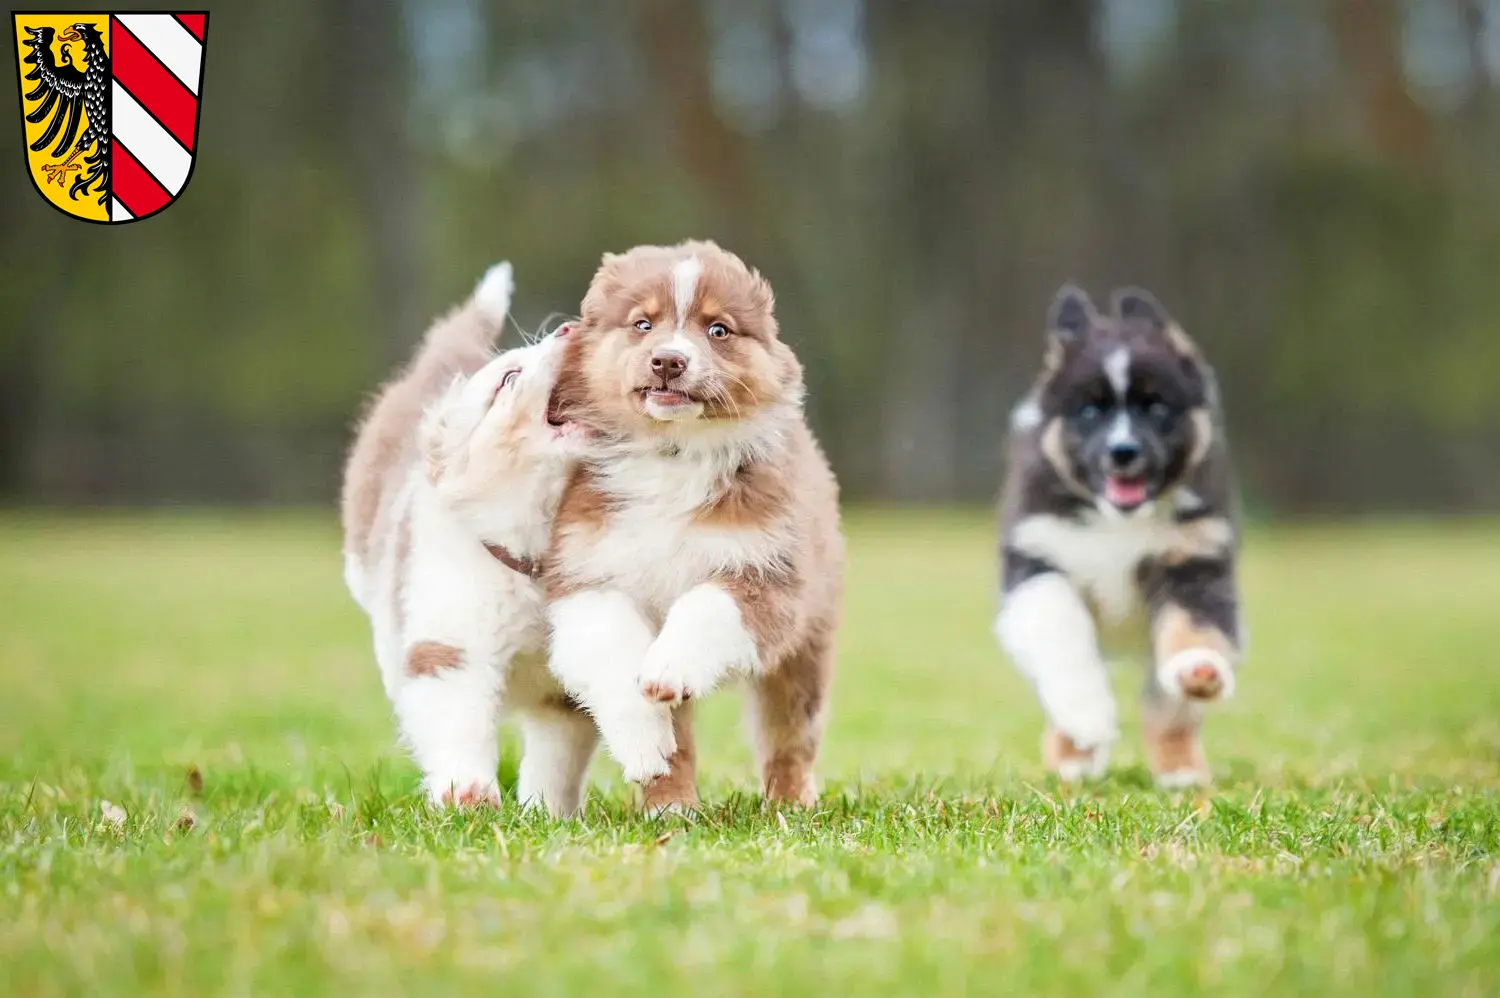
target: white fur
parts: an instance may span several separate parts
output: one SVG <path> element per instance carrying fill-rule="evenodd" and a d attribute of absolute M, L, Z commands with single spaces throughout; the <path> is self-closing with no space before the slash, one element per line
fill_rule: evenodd
<path fill-rule="evenodd" d="M 1089 514 L 1079 521 L 1043 513 L 1026 518 L 1016 526 L 1010 545 L 1025 554 L 1048 561 L 1094 598 L 1106 623 L 1116 624 L 1127 620 L 1141 609 L 1135 570 L 1143 558 L 1158 557 L 1181 542 L 1181 528 L 1171 520 L 1162 504 L 1152 503 L 1131 517 Z M 1221 523 L 1222 535 L 1211 538 L 1225 547 L 1232 542 L 1229 525 Z M 1200 521 L 1193 526 L 1199 530 L 1211 530 L 1215 527 Z"/>
<path fill-rule="evenodd" d="M 739 452 L 731 449 L 701 454 L 664 455 L 657 450 L 621 447 L 596 466 L 602 490 L 623 500 L 611 517 L 610 529 L 569 555 L 570 572 L 580 579 L 608 582 L 634 594 L 644 608 L 657 619 L 663 619 L 672 603 L 707 576 L 748 565 L 766 565 L 776 561 L 793 541 L 789 525 L 777 523 L 743 527 L 707 527 L 698 522 L 696 514 L 716 484 L 733 473 L 740 463 Z"/>
<path fill-rule="evenodd" d="M 673 603 L 661 630 L 642 663 L 639 681 L 643 690 L 649 685 L 672 694 L 671 703 L 679 702 L 684 696 L 701 697 L 711 692 L 732 675 L 758 671 L 762 665 L 754 637 L 745 629 L 739 604 L 727 591 L 715 584 L 701 584 L 689 590 Z"/>
<path fill-rule="evenodd" d="M 1118 738 L 1117 710 L 1106 667 L 1099 654 L 1094 623 L 1086 606 L 1069 581 L 1054 572 L 1029 579 L 1007 594 L 993 628 L 998 641 L 1020 671 L 1033 683 L 1049 721 L 1081 750 L 1106 748 Z"/>
<path fill-rule="evenodd" d="M 512 268 L 509 262 L 502 262 L 493 266 L 483 275 L 474 292 L 472 301 L 481 314 L 497 326 L 502 325 L 509 315 L 514 285 Z"/>
<path fill-rule="evenodd" d="M 616 500 L 606 532 L 561 530 L 557 544 L 571 577 L 590 588 L 552 606 L 554 673 L 594 715 L 609 752 L 626 767 L 627 779 L 642 780 L 666 771 L 666 759 L 675 748 L 669 708 L 642 695 L 644 673 L 682 684 L 689 692 L 710 688 L 731 673 L 759 669 L 758 656 L 729 594 L 703 582 L 719 573 L 779 565 L 797 539 L 789 521 L 778 518 L 749 527 L 706 526 L 699 519 L 699 510 L 747 459 L 781 460 L 787 421 L 801 417 L 794 400 L 771 407 L 752 420 L 727 421 L 725 426 L 700 426 L 665 445 L 659 440 L 619 440 L 591 461 L 596 486 Z M 653 632 L 653 620 L 664 624 L 660 638 Z"/>
<path fill-rule="evenodd" d="M 1177 489 L 1174 496 L 1173 507 L 1177 513 L 1193 513 L 1205 509 L 1205 504 L 1202 498 L 1193 490 L 1187 487 Z"/>
<path fill-rule="evenodd" d="M 1211 666 L 1217 671 L 1222 685 L 1218 699 L 1227 700 L 1234 694 L 1235 678 L 1233 665 L 1226 656 L 1212 648 L 1188 648 L 1177 652 L 1158 666 L 1156 674 L 1157 683 L 1166 694 L 1175 699 L 1182 699 L 1184 695 L 1181 680 L 1183 676 L 1196 667 L 1206 664 Z"/>
<path fill-rule="evenodd" d="M 1020 432 L 1028 431 L 1039 427 L 1043 420 L 1043 414 L 1039 404 L 1034 398 L 1028 398 L 1013 409 L 1010 420 L 1011 429 Z"/>
<path fill-rule="evenodd" d="M 432 801 L 468 793 L 497 801 L 497 728 L 508 679 L 516 663 L 539 657 L 547 643 L 539 584 L 499 562 L 484 548 L 487 542 L 502 544 L 519 557 L 535 557 L 542 553 L 568 468 L 563 450 L 555 448 L 542 416 L 561 350 L 559 341 L 548 340 L 532 347 L 507 352 L 468 378 L 460 378 L 428 408 L 419 428 L 420 451 L 383 498 L 368 556 L 346 555 L 345 573 L 355 598 L 370 616 L 383 684 L 393 703 L 403 739 L 423 772 L 423 785 Z M 518 406 L 536 413 L 535 454 L 519 469 L 491 465 L 493 435 L 506 429 L 505 417 Z M 461 662 L 428 675 L 410 675 L 407 661 L 412 648 L 427 642 L 456 648 Z M 482 280 L 473 307 L 504 309 L 509 299 L 509 268 L 501 264 Z M 549 676 L 546 689 L 529 688 L 517 707 L 561 691 Z M 406 563 L 397 565 L 401 521 L 409 523 Z M 496 397 L 496 389 L 507 370 L 521 369 L 522 375 Z M 435 482 L 429 476 L 428 457 L 442 469 Z"/>
<path fill-rule="evenodd" d="M 1129 416 L 1122 410 L 1115 417 L 1106 438 L 1106 444 L 1112 447 L 1124 444 L 1137 443 Z"/>
<path fill-rule="evenodd" d="M 1206 785 L 1209 781 L 1209 777 L 1205 774 L 1194 769 L 1184 769 L 1161 773 L 1155 775 L 1155 781 L 1158 787 L 1167 790 L 1177 790 Z"/>
<path fill-rule="evenodd" d="M 1107 771 L 1111 744 L 1106 742 L 1096 747 L 1088 758 L 1071 758 L 1060 760 L 1057 766 L 1057 775 L 1064 782 L 1080 782 L 1101 777 Z"/>
<path fill-rule="evenodd" d="M 1103 365 L 1107 376 L 1118 399 L 1124 401 L 1128 392 L 1129 382 L 1129 368 L 1131 357 L 1127 347 L 1118 347 L 1106 357 Z"/>
<path fill-rule="evenodd" d="M 670 709 L 663 704 L 648 702 L 641 694 L 636 678 L 654 638 L 650 623 L 629 596 L 618 590 L 585 590 L 555 601 L 547 611 L 552 630 L 550 669 L 565 688 L 592 715 L 611 755 L 621 764 L 626 780 L 641 782 L 668 772 L 668 759 L 676 748 Z"/>
<path fill-rule="evenodd" d="M 698 256 L 694 255 L 681 260 L 673 266 L 672 272 L 674 299 L 679 329 L 684 327 L 694 298 L 696 294 L 698 282 L 702 272 L 702 262 Z"/>
<path fill-rule="evenodd" d="M 521 714 L 520 719 L 524 748 L 518 776 L 518 796 L 523 807 L 544 807 L 553 817 L 567 817 L 577 812 L 582 802 L 582 783 L 599 736 L 590 718 L 568 712 L 548 710 Z"/>

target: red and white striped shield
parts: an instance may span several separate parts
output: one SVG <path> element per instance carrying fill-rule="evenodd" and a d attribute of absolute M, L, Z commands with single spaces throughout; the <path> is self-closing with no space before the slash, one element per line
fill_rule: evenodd
<path fill-rule="evenodd" d="M 156 13 L 32 14 L 14 13 L 28 160 L 36 187 L 50 203 L 71 215 L 95 222 L 122 223 L 149 217 L 172 204 L 185 189 L 195 163 L 208 19 L 207 12 Z"/>

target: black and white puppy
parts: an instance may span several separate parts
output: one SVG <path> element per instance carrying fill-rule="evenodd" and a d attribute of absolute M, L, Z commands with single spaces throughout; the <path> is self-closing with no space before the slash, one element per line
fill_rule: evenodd
<path fill-rule="evenodd" d="M 1143 718 L 1148 762 L 1160 786 L 1205 784 L 1211 776 L 1198 734 L 1205 704 L 1231 695 L 1242 640 L 1235 575 L 1236 537 L 1233 494 L 1213 372 L 1194 343 L 1149 293 L 1134 288 L 1115 291 L 1108 316 L 1098 313 L 1086 293 L 1070 284 L 1059 292 L 1051 308 L 1045 366 L 1032 391 L 1012 413 L 1007 472 L 1001 502 L 1002 605 L 993 630 L 1002 647 L 1036 689 L 1048 723 L 1043 743 L 1047 765 L 1066 780 L 1101 774 L 1118 733 L 1117 711 L 1103 655 L 1148 645 L 1153 661 L 1143 692 Z"/>

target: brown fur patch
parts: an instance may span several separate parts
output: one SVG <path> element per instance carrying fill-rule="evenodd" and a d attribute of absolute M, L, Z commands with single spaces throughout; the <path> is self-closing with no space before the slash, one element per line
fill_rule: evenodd
<path fill-rule="evenodd" d="M 1039 448 L 1042 455 L 1049 463 L 1067 488 L 1078 495 L 1093 500 L 1093 494 L 1078 478 L 1067 455 L 1063 441 L 1064 427 L 1062 418 L 1054 418 L 1044 427 L 1039 439 Z"/>
<path fill-rule="evenodd" d="M 1096 750 L 1091 749 L 1087 750 L 1079 748 L 1067 735 L 1049 726 L 1043 734 L 1042 745 L 1044 761 L 1049 769 L 1055 772 L 1066 762 L 1077 762 L 1090 763 L 1094 758 Z"/>
<path fill-rule="evenodd" d="M 406 674 L 412 678 L 436 676 L 443 672 L 461 667 L 465 661 L 462 650 L 454 646 L 432 641 L 422 641 L 411 646 L 407 652 L 405 666 Z"/>
<path fill-rule="evenodd" d="M 792 574 L 772 569 L 722 577 L 715 580 L 734 598 L 739 607 L 743 626 L 753 638 L 764 661 L 775 661 L 786 653 L 789 644 L 800 636 L 799 617 L 802 610 L 802 594 Z"/>
<path fill-rule="evenodd" d="M 393 568 L 391 574 L 391 604 L 392 617 L 398 634 L 404 631 L 406 613 L 405 598 L 405 581 L 407 577 L 407 565 L 411 557 L 412 536 L 411 509 L 405 509 L 395 525 L 395 533 L 393 549 Z"/>
<path fill-rule="evenodd" d="M 1216 627 L 1198 621 L 1186 610 L 1174 604 L 1167 604 L 1157 613 L 1153 627 L 1154 650 L 1157 662 L 1163 662 L 1179 652 L 1193 648 L 1207 648 L 1218 652 L 1233 661 L 1236 656 L 1236 649 L 1226 635 Z"/>
<path fill-rule="evenodd" d="M 673 709 L 673 725 L 677 748 L 669 760 L 670 771 L 644 785 L 642 789 L 643 807 L 649 811 L 672 807 L 695 808 L 699 801 L 696 789 L 696 751 L 693 729 L 692 704 L 684 703 Z"/>
<path fill-rule="evenodd" d="M 1162 563 L 1169 566 L 1181 564 L 1191 560 L 1223 557 L 1232 549 L 1234 544 L 1234 528 L 1227 518 L 1218 516 L 1200 518 L 1176 525 L 1172 542 L 1160 557 Z"/>
<path fill-rule="evenodd" d="M 1165 662 L 1176 654 L 1194 649 L 1206 649 L 1217 652 L 1233 663 L 1237 653 L 1234 644 L 1223 632 L 1213 625 L 1201 622 L 1183 608 L 1169 603 L 1158 611 L 1153 626 L 1154 653 L 1158 663 Z M 1182 692 L 1190 698 L 1207 700 L 1216 698 L 1222 691 L 1223 681 L 1211 664 L 1206 664 L 1201 672 L 1192 670 L 1182 676 Z"/>
<path fill-rule="evenodd" d="M 754 680 L 750 691 L 755 700 L 755 736 L 761 768 L 763 793 L 767 800 L 788 802 L 810 807 L 816 803 L 817 787 L 813 769 L 825 727 L 827 707 L 834 669 L 832 632 L 820 632 L 799 652 L 790 657 L 781 668 Z"/>
<path fill-rule="evenodd" d="M 416 434 L 425 406 L 440 395 L 456 374 L 474 373 L 489 359 L 490 348 L 497 331 L 470 306 L 465 304 L 437 321 L 427 332 L 423 345 L 408 366 L 384 386 L 361 420 L 357 436 L 346 463 L 341 506 L 346 551 L 365 561 L 368 556 L 384 499 L 415 455 Z"/>
<path fill-rule="evenodd" d="M 1195 360 L 1201 360 L 1201 354 L 1196 344 L 1178 324 L 1171 322 L 1165 327 L 1164 334 L 1172 347 L 1183 356 Z"/>
<path fill-rule="evenodd" d="M 695 512 L 695 520 L 701 524 L 727 528 L 760 526 L 779 516 L 790 498 L 793 482 L 783 469 L 765 464 L 751 464 L 739 469 L 722 493 L 716 496 Z"/>
<path fill-rule="evenodd" d="M 1188 464 L 1190 470 L 1199 467 L 1212 445 L 1214 435 L 1212 414 L 1205 406 L 1191 409 L 1189 416 L 1194 432 L 1193 447 Z"/>
<path fill-rule="evenodd" d="M 1206 781 L 1211 773 L 1202 747 L 1199 729 L 1195 726 L 1155 728 L 1148 725 L 1143 729 L 1143 734 L 1148 765 L 1154 775 L 1191 771 L 1197 773 Z"/>

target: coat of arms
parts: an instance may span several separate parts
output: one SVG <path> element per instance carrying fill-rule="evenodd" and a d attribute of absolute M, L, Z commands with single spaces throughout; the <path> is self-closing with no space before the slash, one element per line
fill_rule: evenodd
<path fill-rule="evenodd" d="M 53 205 L 73 217 L 101 223 L 130 222 L 162 211 L 182 193 L 191 174 L 196 150 L 208 13 L 104 13 L 66 14 L 21 12 L 13 15 L 21 88 L 23 131 L 29 172 L 39 192 Z"/>

